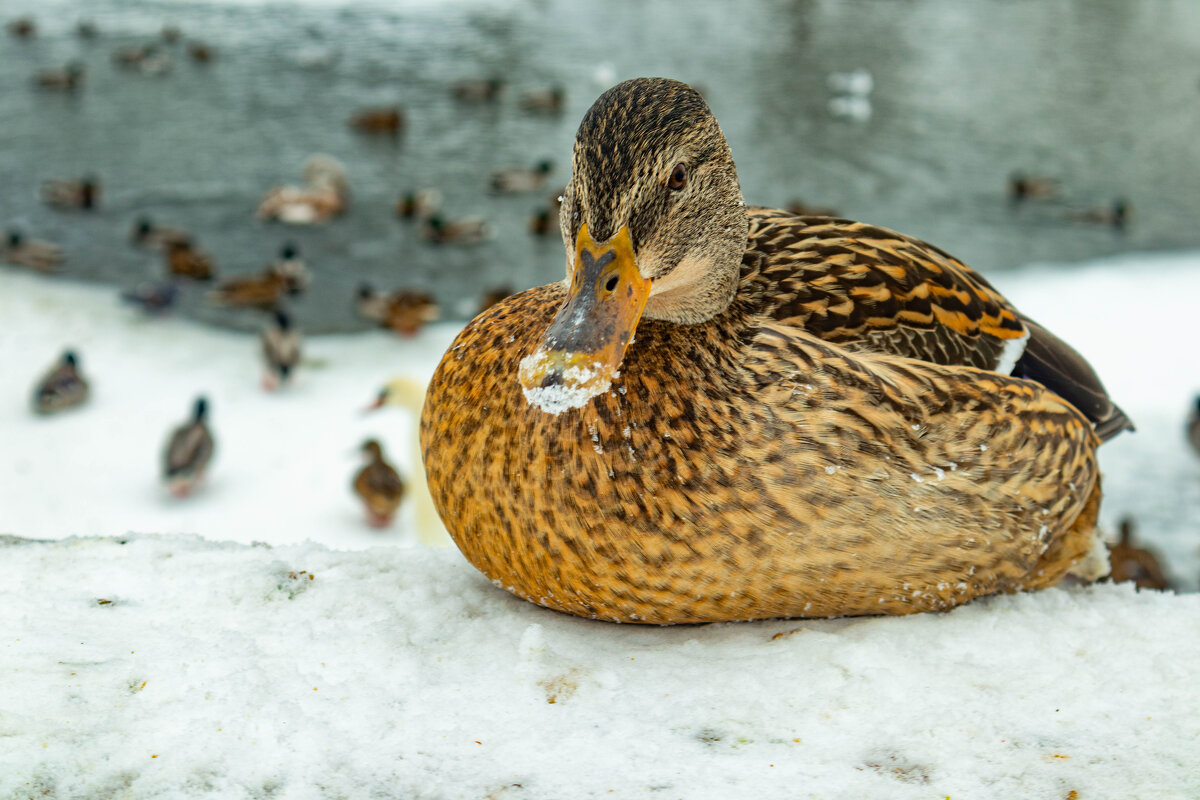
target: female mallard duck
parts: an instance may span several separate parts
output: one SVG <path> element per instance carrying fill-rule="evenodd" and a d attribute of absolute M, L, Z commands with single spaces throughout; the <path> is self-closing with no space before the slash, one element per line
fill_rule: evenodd
<path fill-rule="evenodd" d="M 58 362 L 39 382 L 35 388 L 32 401 L 34 411 L 39 414 L 51 414 L 80 405 L 86 401 L 89 395 L 89 384 L 79 372 L 77 355 L 72 351 L 66 351 Z"/>
<path fill-rule="evenodd" d="M 166 242 L 165 258 L 168 275 L 189 278 L 196 280 L 211 280 L 215 274 L 215 268 L 211 257 L 205 252 L 195 248 L 190 240 L 185 239 Z"/>
<path fill-rule="evenodd" d="M 1080 355 L 1011 307 L 986 281 L 941 250 L 901 234 L 848 220 L 811 219 L 744 205 L 731 153 L 716 121 L 700 96 L 684 83 L 640 78 L 609 89 L 584 116 L 573 149 L 573 173 L 560 214 L 569 278 L 507 298 L 470 322 L 445 354 L 429 386 L 422 417 L 422 446 L 430 491 L 449 532 L 468 559 L 499 586 L 551 609 L 608 620 L 662 623 L 914 612 L 948 608 L 978 596 L 1053 585 L 1069 570 L 1092 577 L 1103 573 L 1104 546 L 1094 530 L 1100 495 L 1095 448 L 1129 424 Z"/>
<path fill-rule="evenodd" d="M 271 189 L 260 203 L 255 215 L 262 219 L 273 219 L 289 224 L 303 225 L 324 223 L 344 213 L 349 204 L 350 192 L 349 183 L 345 167 L 338 159 L 318 153 L 307 160 L 304 167 L 305 186 L 284 185 Z"/>
<path fill-rule="evenodd" d="M 397 134 L 404 128 L 406 120 L 403 110 L 398 106 L 361 109 L 349 118 L 349 125 L 360 132 L 369 133 Z"/>
<path fill-rule="evenodd" d="M 56 91 L 73 91 L 82 84 L 86 73 L 84 65 L 78 61 L 72 61 L 64 67 L 44 70 L 37 73 L 34 78 L 34 85 L 41 89 Z"/>
<path fill-rule="evenodd" d="M 374 439 L 365 442 L 361 448 L 367 463 L 357 474 L 353 483 L 354 490 L 363 501 L 368 521 L 373 527 L 382 528 L 390 525 L 405 493 L 405 485 L 398 472 L 384 458 L 381 445 Z"/>
<path fill-rule="evenodd" d="M 302 293 L 310 280 L 310 275 L 293 244 L 284 244 L 278 259 L 267 266 L 261 274 L 227 279 L 209 293 L 209 302 L 239 308 L 257 308 L 261 310 L 272 310 L 285 295 L 295 296 Z"/>
<path fill-rule="evenodd" d="M 275 310 L 273 323 L 264 328 L 261 338 L 262 351 L 265 367 L 262 384 L 266 390 L 271 391 L 286 383 L 293 377 L 301 355 L 301 332 L 293 325 L 290 315 L 279 309 Z"/>
<path fill-rule="evenodd" d="M 202 480 L 215 448 L 213 438 L 207 425 L 208 405 L 206 398 L 202 396 L 195 400 L 192 419 L 173 430 L 168 440 L 163 459 L 163 478 L 170 492 L 177 497 L 187 497 L 198 482 Z"/>

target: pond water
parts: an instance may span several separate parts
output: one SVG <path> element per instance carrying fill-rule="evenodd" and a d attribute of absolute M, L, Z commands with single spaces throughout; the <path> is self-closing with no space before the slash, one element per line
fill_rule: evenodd
<path fill-rule="evenodd" d="M 778 206 L 796 198 L 928 239 L 988 273 L 1031 262 L 1070 262 L 1115 251 L 1200 247 L 1200 135 L 1200 3 L 1189 1 L 1070 0 L 973 2 L 800 0 L 753 3 L 537 0 L 371 3 L 152 2 L 148 0 L 8 0 L 0 11 L 6 21 L 29 13 L 40 27 L 33 40 L 0 36 L 0 223 L 65 246 L 68 276 L 128 286 L 162 274 L 161 257 L 130 247 L 127 233 L 139 214 L 191 231 L 225 276 L 258 271 L 287 239 L 298 243 L 316 280 L 294 309 L 309 332 L 361 329 L 351 300 L 359 282 L 428 289 L 441 301 L 446 318 L 466 318 L 486 288 L 502 283 L 522 288 L 562 277 L 563 251 L 558 236 L 531 237 L 525 223 L 551 192 L 498 197 L 487 190 L 492 170 L 552 160 L 551 189 L 566 182 L 573 134 L 583 113 L 604 88 L 628 76 L 667 75 L 701 87 L 730 140 L 748 202 Z M 297 179 L 307 155 L 329 152 L 346 163 L 354 197 L 348 214 L 323 227 L 299 228 L 257 221 L 252 213 L 267 188 Z M 429 245 L 391 210 L 401 190 L 433 186 L 443 194 L 446 217 L 482 215 L 495 232 L 488 242 L 472 247 Z M 216 48 L 212 64 L 191 63 L 182 44 L 166 45 L 174 68 L 158 77 L 120 69 L 111 58 L 116 48 L 153 41 L 165 23 Z M 102 207 L 94 213 L 66 213 L 42 207 L 37 196 L 42 180 L 94 173 L 105 183 Z M 873 77 L 869 119 L 851 121 L 831 114 L 828 74 L 866 68 Z M 407 131 L 397 139 L 365 137 L 346 126 L 347 118 L 360 107 L 396 103 L 407 109 Z M 1060 180 L 1061 199 L 1012 205 L 1005 194 L 1006 177 L 1015 169 Z M 74 59 L 88 67 L 84 88 L 68 96 L 34 90 L 32 75 Z M 507 87 L 495 103 L 465 106 L 450 97 L 453 80 L 485 76 L 502 77 Z M 188 289 L 184 313 L 221 324 L 257 328 L 260 316 L 210 307 L 201 289 Z M 1117 196 L 1129 199 L 1134 215 L 1124 233 L 1073 219 L 1082 208 L 1108 206 Z M 519 94 L 557 84 L 566 88 L 566 105 L 559 115 L 536 116 L 518 108 Z M 95 21 L 98 37 L 82 41 L 74 32 L 82 17 Z"/>

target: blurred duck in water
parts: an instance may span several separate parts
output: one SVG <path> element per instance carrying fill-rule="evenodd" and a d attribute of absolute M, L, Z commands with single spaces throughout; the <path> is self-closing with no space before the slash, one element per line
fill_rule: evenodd
<path fill-rule="evenodd" d="M 501 193 L 514 193 L 534 191 L 542 189 L 553 168 L 552 161 L 543 161 L 531 168 L 510 168 L 494 172 L 491 177 L 491 188 L 495 191 Z"/>
<path fill-rule="evenodd" d="M 367 463 L 357 474 L 353 483 L 354 490 L 363 502 L 368 522 L 372 527 L 383 528 L 391 524 L 405 494 L 405 484 L 394 467 L 385 460 L 380 444 L 371 438 L 362 445 L 362 452 Z"/>
<path fill-rule="evenodd" d="M 483 241 L 489 237 L 490 229 L 486 221 L 478 217 L 469 217 L 451 220 L 446 220 L 437 214 L 423 221 L 421 230 L 422 236 L 428 241 L 435 244 L 455 243 L 460 244 L 475 244 Z"/>
<path fill-rule="evenodd" d="M 1187 433 L 1189 442 L 1196 453 L 1200 456 L 1200 395 L 1193 400 L 1193 407 L 1187 423 Z"/>
<path fill-rule="evenodd" d="M 1057 196 L 1059 188 L 1059 182 L 1052 178 L 1028 175 L 1020 171 L 1015 171 L 1008 176 L 1007 189 L 1010 200 L 1015 203 L 1030 199 L 1049 199 Z"/>
<path fill-rule="evenodd" d="M 303 292 L 310 279 L 307 269 L 299 258 L 297 249 L 290 243 L 283 246 L 279 259 L 271 263 L 260 275 L 234 278 L 222 282 L 209 296 L 210 301 L 219 304 L 243 308 L 271 309 L 286 295 L 294 296 Z"/>
<path fill-rule="evenodd" d="M 215 274 L 215 268 L 211 258 L 207 253 L 195 248 L 190 240 L 168 242 L 165 253 L 168 275 L 188 278 L 196 280 L 211 280 Z"/>
<path fill-rule="evenodd" d="M 166 24 L 161 30 L 160 35 L 163 41 L 169 45 L 174 45 L 180 41 L 182 33 L 179 27 L 171 24 Z"/>
<path fill-rule="evenodd" d="M 1108 545 L 1111 568 L 1110 578 L 1113 583 L 1134 582 L 1138 588 L 1163 590 L 1172 588 L 1170 582 L 1165 576 L 1155 555 L 1149 549 L 1134 547 L 1133 542 L 1133 521 L 1127 518 L 1121 521 L 1119 542 Z"/>
<path fill-rule="evenodd" d="M 77 37 L 84 40 L 92 40 L 97 38 L 99 32 L 97 26 L 94 21 L 87 19 L 80 19 L 76 25 L 75 32 Z"/>
<path fill-rule="evenodd" d="M 35 239 L 29 239 L 17 230 L 9 230 L 0 246 L 0 256 L 6 263 L 29 268 L 42 272 L 52 272 L 63 262 L 62 249 L 51 243 Z"/>
<path fill-rule="evenodd" d="M 55 413 L 84 403 L 89 396 L 89 385 L 79 372 L 77 355 L 72 351 L 66 351 L 55 365 L 39 382 L 35 388 L 33 396 L 33 411 L 43 415 Z"/>
<path fill-rule="evenodd" d="M 362 284 L 358 291 L 357 308 L 360 315 L 366 318 L 378 321 L 381 327 L 387 328 L 406 336 L 414 336 L 424 325 L 437 319 L 440 312 L 439 306 L 430 294 L 421 290 L 401 289 L 385 295 L 377 292 L 368 284 Z"/>
<path fill-rule="evenodd" d="M 305 186 L 282 186 L 271 189 L 259 205 L 256 215 L 262 219 L 273 219 L 289 224 L 304 225 L 325 223 L 344 212 L 349 202 L 349 185 L 345 169 L 341 162 L 331 156 L 315 155 L 306 162 L 304 169 Z"/>
<path fill-rule="evenodd" d="M 350 118 L 349 123 L 352 128 L 361 132 L 368 133 L 397 134 L 405 127 L 406 122 L 404 113 L 398 105 L 389 107 L 369 108 L 359 111 Z"/>
<path fill-rule="evenodd" d="M 139 307 L 148 314 L 164 314 L 173 308 L 179 296 L 179 287 L 175 282 L 145 282 L 128 291 L 122 293 L 121 298 L 126 302 Z"/>
<path fill-rule="evenodd" d="M 1132 210 L 1131 204 L 1123 198 L 1118 198 L 1112 202 L 1111 206 L 1091 208 L 1071 213 L 1070 218 L 1075 221 L 1093 224 L 1111 226 L 1115 231 L 1122 232 L 1126 229 Z"/>
<path fill-rule="evenodd" d="M 406 191 L 397 202 L 395 208 L 397 215 L 405 219 L 427 219 L 436 214 L 441 204 L 441 195 L 436 189 L 422 189 L 417 191 Z"/>
<path fill-rule="evenodd" d="M 91 176 L 86 176 L 78 180 L 48 180 L 43 182 L 41 189 L 42 200 L 47 205 L 58 208 L 66 209 L 93 210 L 98 206 L 101 193 L 101 185 L 98 179 Z"/>
<path fill-rule="evenodd" d="M 55 91 L 72 91 L 82 85 L 85 74 L 85 68 L 81 62 L 74 61 L 61 68 L 44 70 L 37 73 L 34 78 L 34 84 L 41 89 Z"/>
<path fill-rule="evenodd" d="M 190 242 L 191 237 L 187 232 L 174 228 L 156 225 L 150 216 L 141 216 L 135 223 L 130 236 L 132 243 L 138 246 L 155 249 L 165 249 L 173 244 Z"/>
<path fill-rule="evenodd" d="M 113 61 L 120 67 L 127 70 L 135 70 L 145 75 L 152 76 L 163 76 L 171 70 L 172 62 L 170 55 L 155 43 L 150 45 L 122 47 L 113 53 Z"/>
<path fill-rule="evenodd" d="M 537 236 L 544 236 L 552 232 L 558 232 L 559 228 L 557 214 L 551 211 L 551 209 L 543 207 L 535 211 L 528 220 L 528 229 L 531 234 Z"/>
<path fill-rule="evenodd" d="M 456 100 L 464 102 L 487 102 L 494 101 L 503 90 L 504 84 L 502 80 L 494 78 L 486 79 L 468 79 L 455 82 L 452 87 L 452 95 Z"/>
<path fill-rule="evenodd" d="M 6 29 L 10 35 L 16 38 L 23 39 L 32 39 L 36 34 L 36 25 L 34 21 L 31 17 L 22 17 L 9 21 L 6 25 Z"/>
<path fill-rule="evenodd" d="M 202 478 L 214 452 L 214 441 L 207 425 L 208 405 L 206 397 L 198 397 L 195 402 L 191 419 L 171 432 L 164 452 L 162 477 L 170 492 L 177 497 L 187 497 Z"/>
<path fill-rule="evenodd" d="M 213 47 L 206 43 L 198 41 L 193 41 L 188 44 L 187 52 L 192 61 L 201 64 L 208 64 L 215 58 L 215 51 Z"/>
<path fill-rule="evenodd" d="M 525 110 L 536 113 L 556 113 L 562 110 L 566 96 L 565 90 L 560 86 L 556 85 L 547 89 L 528 92 L 522 95 L 519 100 L 520 107 Z"/>
<path fill-rule="evenodd" d="M 262 351 L 265 367 L 262 383 L 264 389 L 272 391 L 289 382 L 293 377 L 300 361 L 301 349 L 301 334 L 285 311 L 276 309 L 272 323 L 265 328 L 261 336 Z"/>

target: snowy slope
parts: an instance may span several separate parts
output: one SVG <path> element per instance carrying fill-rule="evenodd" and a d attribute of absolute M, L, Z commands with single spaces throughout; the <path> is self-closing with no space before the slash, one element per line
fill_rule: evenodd
<path fill-rule="evenodd" d="M 557 798 L 971 798 L 1191 798 L 1200 796 L 1197 744 L 1200 738 L 1200 596 L 1163 594 L 1110 585 L 990 599 L 942 615 L 815 622 L 778 622 L 667 628 L 620 626 L 572 618 L 524 603 L 491 586 L 450 550 L 394 548 L 338 552 L 313 544 L 267 548 L 178 536 L 0 544 L 5 570 L 0 602 L 0 797 L 75 798 Z"/>

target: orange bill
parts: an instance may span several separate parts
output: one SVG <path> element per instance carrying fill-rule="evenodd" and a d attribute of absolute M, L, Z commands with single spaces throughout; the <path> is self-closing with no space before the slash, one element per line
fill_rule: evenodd
<path fill-rule="evenodd" d="M 586 404 L 591 398 L 607 390 L 618 371 L 649 297 L 652 282 L 639 274 L 628 229 L 624 227 L 611 239 L 601 244 L 593 242 L 585 223 L 578 234 L 571 282 L 566 301 L 559 310 L 538 347 L 520 362 L 519 378 L 527 400 L 547 412 L 556 413 Z"/>

